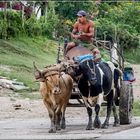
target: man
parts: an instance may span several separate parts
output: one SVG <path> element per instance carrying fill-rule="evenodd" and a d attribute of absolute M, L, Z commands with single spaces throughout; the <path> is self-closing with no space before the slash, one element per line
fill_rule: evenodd
<path fill-rule="evenodd" d="M 69 42 L 66 49 L 66 52 L 70 49 L 76 46 L 77 46 L 82 43 L 83 45 L 88 47 L 88 44 L 92 43 L 94 35 L 94 25 L 93 21 L 87 19 L 87 13 L 85 11 L 81 10 L 77 13 L 78 19 L 77 21 L 74 25 L 73 32 L 72 30 L 71 36 L 74 41 L 73 42 Z"/>

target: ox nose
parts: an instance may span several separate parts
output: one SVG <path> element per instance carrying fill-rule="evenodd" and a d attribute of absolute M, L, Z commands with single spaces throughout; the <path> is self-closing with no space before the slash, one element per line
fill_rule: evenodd
<path fill-rule="evenodd" d="M 61 92 L 59 88 L 55 88 L 53 91 L 53 94 L 57 95 L 61 93 Z"/>
<path fill-rule="evenodd" d="M 97 78 L 95 77 L 96 78 L 91 78 L 90 83 L 93 85 L 95 85 L 96 81 L 97 83 Z"/>

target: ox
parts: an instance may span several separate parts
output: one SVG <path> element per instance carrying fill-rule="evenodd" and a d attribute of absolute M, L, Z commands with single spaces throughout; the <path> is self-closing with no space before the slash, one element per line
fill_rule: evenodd
<path fill-rule="evenodd" d="M 94 122 L 94 127 L 98 127 L 97 128 L 101 127 L 101 123 L 99 117 L 99 113 L 101 105 L 103 101 L 103 99 L 107 101 L 107 113 L 106 118 L 102 126 L 102 128 L 108 128 L 109 124 L 109 119 L 111 114 L 111 110 L 113 109 L 114 117 L 114 126 L 118 126 L 116 125 L 120 123 L 119 122 L 118 115 L 117 115 L 115 103 L 115 98 L 114 92 L 115 94 L 114 83 L 114 74 L 115 66 L 110 62 L 109 64 L 105 63 L 101 63 L 96 65 L 93 61 L 94 60 L 89 60 L 85 61 L 80 64 L 80 68 L 83 74 L 83 76 L 79 81 L 78 86 L 83 96 L 84 101 L 86 105 L 89 118 L 87 129 L 92 129 L 93 125 L 92 120 L 92 106 L 95 106 L 95 112 L 96 114 Z M 85 86 L 85 88 L 82 87 Z"/>
<path fill-rule="evenodd" d="M 73 84 L 73 80 L 69 75 L 64 73 L 65 72 L 59 72 L 59 65 L 57 68 L 57 66 L 49 68 L 47 68 L 43 71 L 38 70 L 34 64 L 36 70 L 35 71 L 35 76 L 36 80 L 40 82 L 40 90 L 39 90 L 43 98 L 43 101 L 48 111 L 51 122 L 49 133 L 55 133 L 57 129 L 58 130 L 65 129 L 66 126 L 65 121 L 65 112 L 67 104 L 71 95 Z"/>
<path fill-rule="evenodd" d="M 104 62 L 97 64 L 92 60 L 94 59 L 88 59 L 81 62 L 75 62 L 78 64 L 71 65 L 71 64 L 64 67 L 67 67 L 66 72 L 70 74 L 77 83 L 83 99 L 86 106 L 89 119 L 88 122 L 86 129 L 88 130 L 92 130 L 94 124 L 94 127 L 99 128 L 101 127 L 101 122 L 99 118 L 99 113 L 102 102 L 105 100 L 107 101 L 107 113 L 106 118 L 102 126 L 102 128 L 108 128 L 109 124 L 109 119 L 111 114 L 111 110 L 113 110 L 114 116 L 114 126 L 117 126 L 119 123 L 118 114 L 117 116 L 115 101 L 115 83 L 114 78 L 115 76 L 114 71 L 116 71 L 120 74 L 122 73 L 118 70 L 116 68 L 112 62 L 104 63 Z M 68 56 L 70 60 L 76 56 L 74 53 L 76 50 L 80 52 L 78 55 L 80 56 L 84 52 L 82 47 L 76 47 L 74 51 L 74 49 L 68 52 L 67 55 Z M 95 119 L 93 124 L 92 117 L 92 109 L 93 105 L 95 108 L 95 112 L 96 114 Z M 90 51 L 86 51 L 89 53 L 90 55 Z M 80 50 L 81 48 L 81 52 Z"/>

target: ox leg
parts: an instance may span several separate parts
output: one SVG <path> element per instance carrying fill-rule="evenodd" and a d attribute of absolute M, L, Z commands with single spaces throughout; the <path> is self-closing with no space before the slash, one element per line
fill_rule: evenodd
<path fill-rule="evenodd" d="M 91 107 L 87 107 L 87 111 L 89 119 L 88 122 L 88 126 L 87 124 L 86 130 L 93 130 L 95 128 L 93 128 L 92 115 L 92 108 Z"/>
<path fill-rule="evenodd" d="M 94 128 L 93 127 L 92 114 L 93 110 L 92 112 L 92 108 L 88 102 L 88 98 L 83 96 L 82 97 L 84 102 L 87 110 L 88 117 L 89 119 L 88 118 L 88 123 L 86 129 L 87 130 L 93 130 Z"/>
<path fill-rule="evenodd" d="M 61 124 L 61 129 L 65 129 L 66 127 L 65 118 L 65 114 L 64 116 L 62 112 Z"/>
<path fill-rule="evenodd" d="M 56 115 L 56 130 L 61 130 L 60 123 L 62 114 L 61 111 L 61 107 L 57 108 L 57 109 L 55 113 Z"/>
<path fill-rule="evenodd" d="M 116 104 L 119 104 L 119 102 L 118 98 L 120 95 L 119 78 L 119 77 L 121 74 L 120 70 L 119 69 L 115 69 L 114 72 L 114 88 L 115 86 L 114 92 L 115 96 L 114 94 L 113 107 L 112 107 L 114 118 L 114 125 L 112 126 L 118 126 L 119 124 L 119 120 L 118 115 L 116 109 Z"/>
<path fill-rule="evenodd" d="M 62 111 L 61 124 L 60 122 L 61 129 L 65 129 L 66 128 L 65 115 L 66 105 L 62 107 Z"/>
<path fill-rule="evenodd" d="M 87 130 L 93 130 L 94 128 L 93 127 L 92 114 L 93 110 L 92 112 L 92 107 L 90 105 L 88 101 L 88 98 L 83 96 L 82 97 L 87 110 L 88 117 L 89 119 L 88 118 L 88 123 L 86 129 Z"/>
<path fill-rule="evenodd" d="M 54 113 L 49 113 L 49 116 L 51 120 L 51 124 L 50 128 L 48 132 L 51 133 L 56 133 L 56 124 L 55 126 L 56 122 L 56 118 Z"/>
<path fill-rule="evenodd" d="M 53 110 L 50 104 L 45 101 L 45 98 L 43 101 L 45 105 L 48 110 L 50 121 L 51 119 L 51 124 L 50 128 L 48 132 L 51 133 L 56 133 L 55 120 L 55 115 Z"/>
<path fill-rule="evenodd" d="M 95 107 L 95 111 L 96 115 L 94 121 L 94 127 L 96 128 L 100 128 L 101 126 L 101 122 L 99 116 L 100 108 L 103 101 L 103 94 L 101 94 L 103 93 L 99 94 L 99 97 L 97 103 Z"/>
<path fill-rule="evenodd" d="M 101 126 L 101 122 L 99 117 L 100 105 L 98 103 L 95 107 L 95 111 L 96 115 L 94 121 L 94 127 L 96 128 L 100 128 Z"/>
<path fill-rule="evenodd" d="M 56 130 L 61 130 L 60 122 L 61 120 L 61 112 L 57 114 L 56 117 Z"/>
<path fill-rule="evenodd" d="M 114 126 L 113 124 L 114 127 L 119 126 L 119 120 L 116 108 L 115 102 L 113 102 L 113 107 L 112 107 L 114 118 Z"/>
<path fill-rule="evenodd" d="M 109 121 L 110 117 L 113 104 L 113 89 L 107 96 L 107 113 L 106 118 L 102 126 L 102 128 L 107 129 L 109 126 Z"/>
<path fill-rule="evenodd" d="M 82 77 L 79 82 L 78 85 L 78 89 L 79 87 L 81 94 L 82 92 L 82 98 L 86 107 L 89 120 L 88 119 L 88 123 L 86 129 L 87 130 L 93 130 L 93 126 L 92 115 L 92 108 L 88 101 L 89 89 L 88 83 L 86 79 L 83 78 L 85 77 Z"/>

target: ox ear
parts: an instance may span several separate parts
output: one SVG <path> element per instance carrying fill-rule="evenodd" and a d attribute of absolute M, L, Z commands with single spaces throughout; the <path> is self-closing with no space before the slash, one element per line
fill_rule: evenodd
<path fill-rule="evenodd" d="M 37 67 L 35 64 L 35 62 L 33 62 L 34 70 L 34 75 L 36 80 L 39 81 L 44 81 L 42 80 L 43 78 L 42 73 Z"/>

